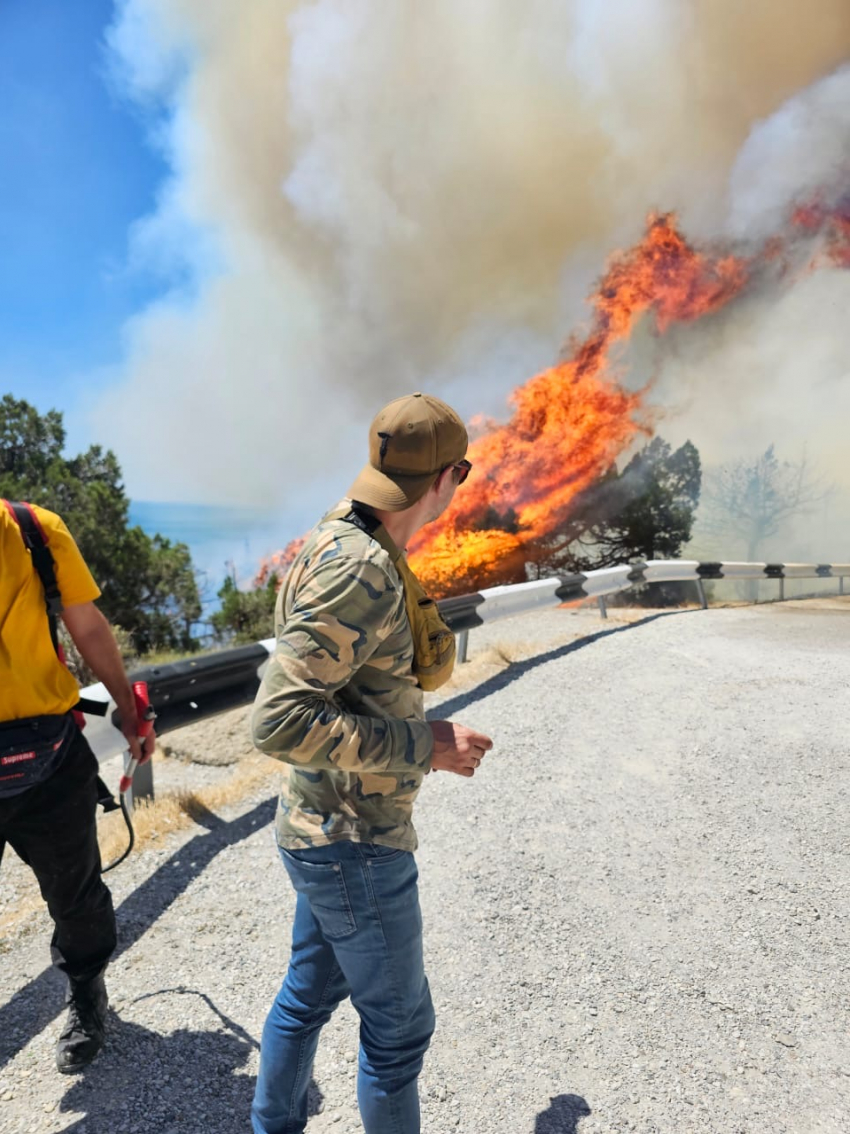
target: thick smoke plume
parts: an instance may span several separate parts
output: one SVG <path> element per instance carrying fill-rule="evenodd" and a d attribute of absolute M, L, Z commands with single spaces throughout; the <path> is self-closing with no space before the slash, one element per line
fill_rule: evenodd
<path fill-rule="evenodd" d="M 169 124 L 159 137 L 174 170 L 157 209 L 134 233 L 133 255 L 167 273 L 172 289 L 129 327 L 121 387 L 98 408 L 98 432 L 117 447 L 133 494 L 153 498 L 273 503 L 286 513 L 292 536 L 346 489 L 363 458 L 365 425 L 382 401 L 415 388 L 431 388 L 465 413 L 503 416 L 506 392 L 552 361 L 611 249 L 635 241 L 650 209 L 675 209 L 690 235 L 758 238 L 815 189 L 834 195 L 848 158 L 848 74 L 836 69 L 850 53 L 850 11 L 845 0 L 819 0 L 816 17 L 796 0 L 594 0 L 434 1 L 322 0 L 309 4 L 264 0 L 234 6 L 199 0 L 124 0 L 109 38 L 116 79 L 139 103 L 168 108 Z M 649 346 L 634 367 L 649 366 L 682 432 L 701 415 L 700 394 L 753 327 L 761 340 L 794 324 L 795 312 L 817 307 L 831 272 L 786 295 L 782 327 L 756 303 L 705 332 L 697 357 L 683 332 L 668 355 Z M 816 364 L 846 390 L 847 348 L 834 325 L 821 322 L 797 345 L 807 368 Z M 757 427 L 771 379 L 767 362 L 753 369 L 746 413 Z M 156 443 L 155 453 L 122 446 L 127 404 Z M 731 396 L 726 419 L 738 421 L 742 448 L 752 441 Z M 714 448 L 722 455 L 729 434 L 718 424 Z M 723 383 L 712 386 L 712 405 L 724 402 Z M 813 412 L 805 426 L 828 428 Z"/>

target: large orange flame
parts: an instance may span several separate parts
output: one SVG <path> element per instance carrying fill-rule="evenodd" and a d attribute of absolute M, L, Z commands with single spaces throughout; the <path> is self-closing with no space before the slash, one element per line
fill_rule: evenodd
<path fill-rule="evenodd" d="M 651 217 L 644 239 L 636 247 L 613 258 L 593 300 L 593 320 L 588 336 L 570 344 L 570 357 L 528 381 L 512 394 L 513 415 L 507 425 L 491 426 L 471 444 L 469 455 L 475 469 L 442 518 L 419 533 L 411 548 L 411 565 L 431 591 L 440 596 L 524 578 L 525 547 L 558 529 L 578 494 L 599 477 L 639 432 L 651 433 L 651 418 L 645 407 L 645 393 L 624 391 L 607 368 L 611 346 L 629 335 L 639 317 L 651 309 L 659 333 L 675 322 L 694 319 L 720 308 L 742 289 L 749 275 L 746 261 L 729 256 L 714 258 L 695 251 L 681 236 L 671 215 Z"/>
<path fill-rule="evenodd" d="M 602 475 L 638 435 L 652 433 L 652 415 L 646 404 L 646 391 L 629 392 L 619 385 L 610 358 L 611 347 L 629 336 L 638 320 L 649 312 L 660 335 L 675 323 L 695 320 L 720 309 L 741 292 L 759 266 L 773 265 L 781 276 L 789 271 L 792 246 L 787 236 L 772 237 L 753 258 L 697 251 L 681 236 L 673 215 L 651 215 L 644 238 L 633 249 L 614 255 L 591 301 L 592 321 L 586 337 L 571 339 L 564 359 L 516 389 L 509 400 L 514 412 L 506 424 L 474 421 L 469 457 L 475 468 L 444 515 L 417 535 L 410 547 L 412 567 L 435 598 L 501 583 L 523 580 L 531 546 L 557 532 L 568 517 L 578 495 Z M 816 199 L 797 208 L 792 216 L 790 236 L 821 237 L 821 245 L 810 267 L 827 266 L 850 268 L 850 201 L 828 207 Z M 256 583 L 265 583 L 274 570 L 281 577 L 304 540 L 297 540 L 261 564 Z"/>

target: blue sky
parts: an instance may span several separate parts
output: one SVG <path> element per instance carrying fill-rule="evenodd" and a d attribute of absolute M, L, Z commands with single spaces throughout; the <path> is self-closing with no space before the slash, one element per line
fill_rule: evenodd
<path fill-rule="evenodd" d="M 110 87 L 103 36 L 115 12 L 110 0 L 5 0 L 0 5 L 0 309 L 0 392 L 26 398 L 40 407 L 73 412 L 82 381 L 89 383 L 121 359 L 121 324 L 154 296 L 158 281 L 127 269 L 128 232 L 133 222 L 153 209 L 157 187 L 166 174 L 165 162 L 149 142 L 149 123 Z"/>

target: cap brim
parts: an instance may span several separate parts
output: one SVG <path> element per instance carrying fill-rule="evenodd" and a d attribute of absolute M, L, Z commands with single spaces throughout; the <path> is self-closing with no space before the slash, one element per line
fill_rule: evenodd
<path fill-rule="evenodd" d="M 435 481 L 440 473 L 428 473 L 423 475 L 390 477 L 374 468 L 371 464 L 366 464 L 347 493 L 349 499 L 361 502 L 371 507 L 391 512 L 404 510 L 419 501 Z"/>

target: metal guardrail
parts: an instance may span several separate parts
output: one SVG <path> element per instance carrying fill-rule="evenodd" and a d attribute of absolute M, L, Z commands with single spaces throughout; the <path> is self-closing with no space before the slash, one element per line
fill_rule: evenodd
<path fill-rule="evenodd" d="M 850 576 L 850 564 L 780 564 L 675 560 L 652 560 L 576 574 L 549 577 L 525 583 L 488 588 L 472 594 L 444 599 L 438 604 L 442 617 L 458 638 L 458 659 L 465 662 L 469 631 L 489 621 L 584 598 L 596 598 L 602 617 L 606 617 L 606 597 L 644 583 L 697 583 L 703 607 L 708 606 L 703 584 L 708 580 L 779 580 L 779 598 L 784 599 L 784 579 L 835 578 L 839 581 L 838 594 L 844 594 L 844 579 Z M 188 723 L 251 702 L 259 685 L 260 671 L 277 644 L 273 638 L 255 644 L 134 671 L 130 679 L 146 681 L 157 716 L 157 730 L 160 734 Z M 138 798 L 154 795 L 151 762 L 136 770 L 133 794 Z M 120 734 L 106 726 L 113 739 L 94 746 L 100 758 L 120 752 Z M 109 700 L 102 684 L 85 688 L 82 695 L 98 700 Z"/>
<path fill-rule="evenodd" d="M 163 732 L 176 728 L 193 720 L 222 710 L 252 699 L 259 685 L 258 669 L 269 658 L 269 651 L 265 645 L 257 643 L 171 663 L 146 667 L 133 672 L 131 680 L 147 682 L 149 695 L 157 714 L 157 730 Z"/>
<path fill-rule="evenodd" d="M 250 702 L 254 697 L 259 686 L 261 668 L 266 663 L 275 644 L 272 640 L 165 664 L 149 666 L 133 671 L 129 676 L 131 681 L 145 681 L 157 716 L 156 726 L 158 734 Z M 106 721 L 92 719 L 86 735 L 99 759 L 109 758 L 122 750 L 123 736 L 118 730 L 118 714 L 114 710 Z M 136 769 L 133 781 L 133 798 L 153 797 L 153 765 L 149 762 Z M 83 696 L 100 701 L 109 701 L 109 695 L 102 683 L 82 690 Z"/>

